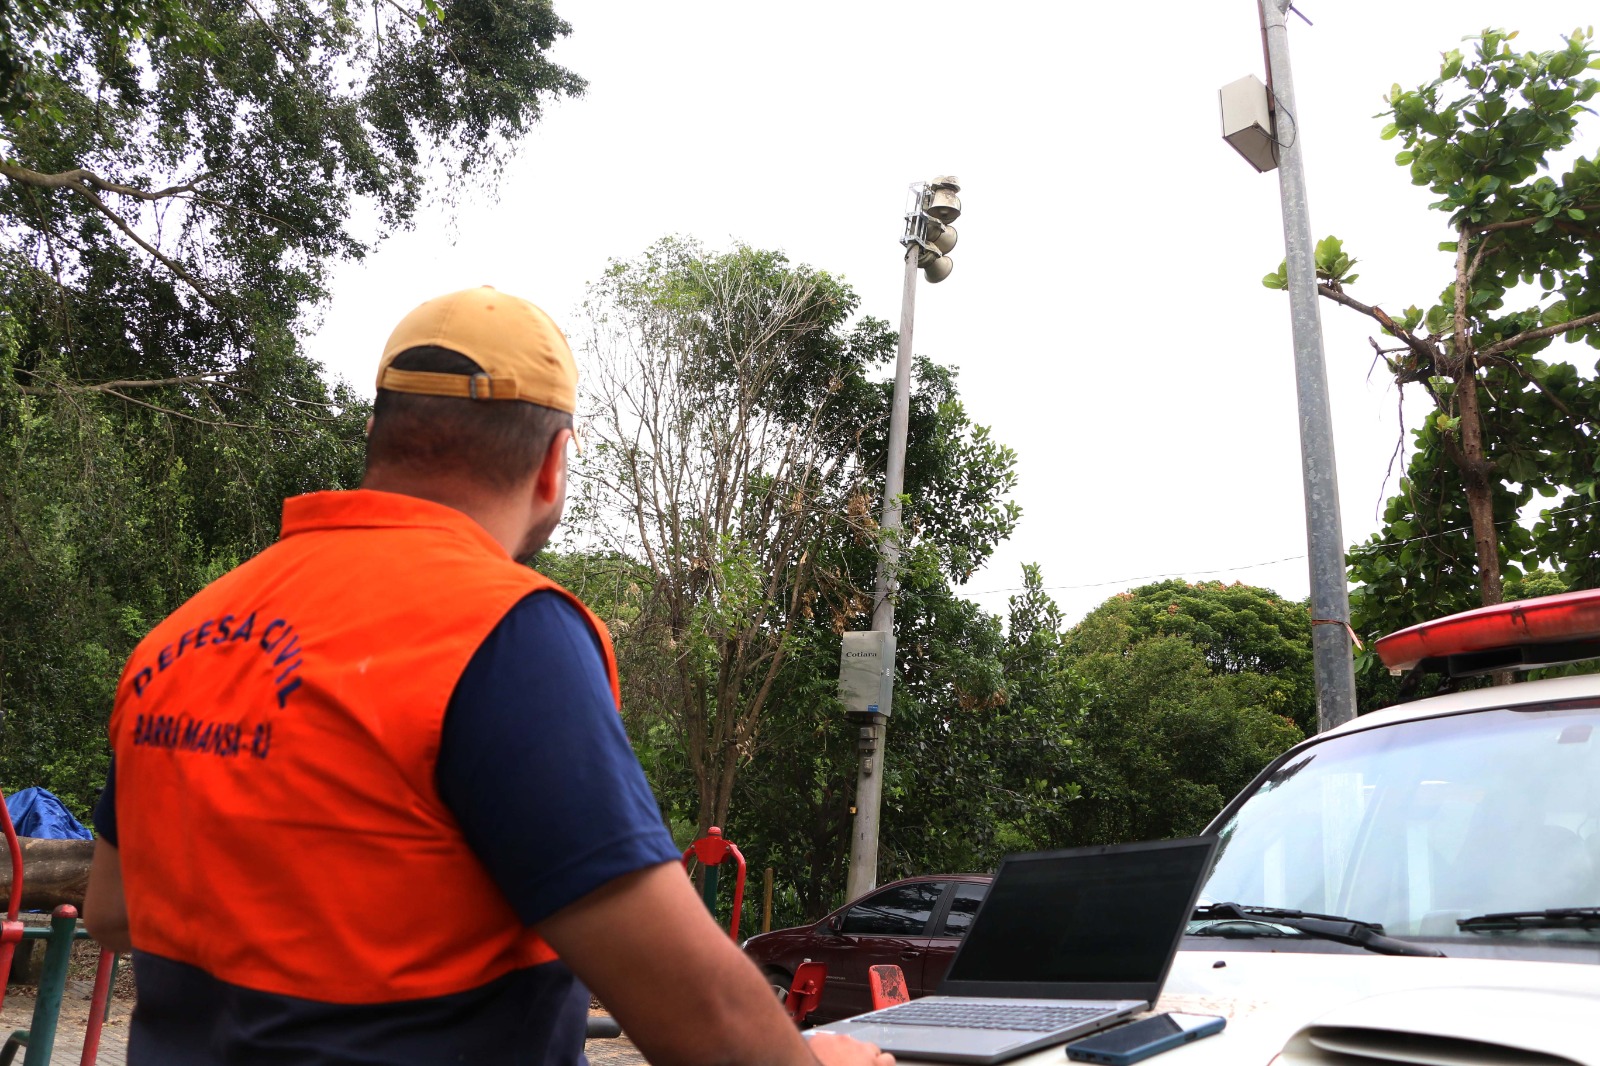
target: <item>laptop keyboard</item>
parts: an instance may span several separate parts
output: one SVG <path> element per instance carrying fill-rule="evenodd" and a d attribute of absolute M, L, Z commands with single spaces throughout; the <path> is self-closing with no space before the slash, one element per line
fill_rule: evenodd
<path fill-rule="evenodd" d="M 1067 1028 L 1082 1022 L 1114 1013 L 1105 1007 L 1073 1006 L 1042 1004 L 1034 1005 L 970 1002 L 935 1002 L 920 1001 L 899 1005 L 854 1019 L 854 1021 L 904 1025 L 1046 1032 Z"/>

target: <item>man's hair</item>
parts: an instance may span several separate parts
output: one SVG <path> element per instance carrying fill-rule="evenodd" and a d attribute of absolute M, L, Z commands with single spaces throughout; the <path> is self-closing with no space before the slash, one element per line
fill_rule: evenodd
<path fill-rule="evenodd" d="M 449 474 L 498 491 L 513 488 L 531 476 L 541 465 L 558 430 L 573 426 L 570 413 L 519 400 L 478 400 L 403 393 L 379 388 L 374 406 L 373 424 L 367 440 L 367 471 L 380 467 L 400 467 L 426 474 Z M 391 365 L 396 369 L 468 375 L 482 371 L 475 362 L 456 352 L 437 347 L 416 347 L 398 354 Z"/>

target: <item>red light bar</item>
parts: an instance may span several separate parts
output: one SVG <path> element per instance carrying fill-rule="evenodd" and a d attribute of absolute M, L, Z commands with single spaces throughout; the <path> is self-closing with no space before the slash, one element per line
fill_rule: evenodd
<path fill-rule="evenodd" d="M 1393 670 L 1410 669 L 1423 660 L 1548 644 L 1566 644 L 1600 639 L 1600 590 L 1583 590 L 1480 608 L 1413 626 L 1376 640 L 1375 649 L 1386 666 Z"/>

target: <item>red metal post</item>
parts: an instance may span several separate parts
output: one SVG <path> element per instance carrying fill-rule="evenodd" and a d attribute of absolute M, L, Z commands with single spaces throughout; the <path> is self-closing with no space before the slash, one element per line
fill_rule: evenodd
<path fill-rule="evenodd" d="M 702 866 L 713 868 L 719 866 L 731 856 L 736 864 L 736 875 L 730 931 L 730 936 L 737 942 L 741 919 L 741 914 L 747 874 L 746 862 L 737 846 L 723 838 L 719 827 L 713 826 L 708 830 L 708 835 L 695 841 L 683 852 L 682 863 L 687 873 L 690 868 L 691 857 L 698 859 Z"/>
<path fill-rule="evenodd" d="M 102 949 L 99 958 L 80 1066 L 95 1066 L 102 1029 L 108 1011 L 115 955 L 110 949 Z"/>
<path fill-rule="evenodd" d="M 23 938 L 23 927 L 19 920 L 20 904 L 23 897 L 23 882 L 24 876 L 21 847 L 2 792 L 0 795 L 0 813 L 11 863 L 11 878 L 10 895 L 5 919 L 0 925 L 0 1007 L 3 1007 L 15 945 Z"/>
<path fill-rule="evenodd" d="M 746 861 L 737 847 L 730 842 L 728 848 L 736 863 L 736 875 L 730 924 L 730 937 L 737 943 L 739 939 L 739 932 L 742 916 L 742 907 L 745 890 L 747 872 Z"/>

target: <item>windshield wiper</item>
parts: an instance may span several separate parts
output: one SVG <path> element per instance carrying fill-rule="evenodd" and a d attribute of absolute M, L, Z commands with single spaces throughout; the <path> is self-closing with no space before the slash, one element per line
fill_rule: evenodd
<path fill-rule="evenodd" d="M 1385 955 L 1432 957 L 1445 957 L 1442 951 L 1385 936 L 1381 924 L 1338 916 L 1319 914 L 1295 910 L 1257 906 L 1244 906 L 1234 903 L 1215 903 L 1196 908 L 1193 919 L 1211 920 L 1260 921 L 1289 928 L 1311 937 L 1342 943 Z"/>
<path fill-rule="evenodd" d="M 1456 921 L 1458 927 L 1465 931 L 1510 930 L 1528 928 L 1600 928 L 1600 907 L 1569 907 L 1537 910 L 1489 913 Z"/>

